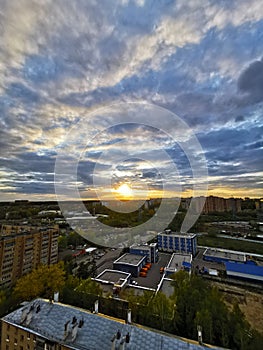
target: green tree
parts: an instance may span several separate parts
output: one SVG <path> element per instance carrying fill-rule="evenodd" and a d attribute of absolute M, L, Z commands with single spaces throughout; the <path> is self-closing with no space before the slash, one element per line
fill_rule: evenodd
<path fill-rule="evenodd" d="M 80 292 L 97 295 L 102 295 L 102 290 L 98 283 L 97 283 L 90 278 L 83 280 L 81 280 L 79 285 L 77 286 L 75 290 L 79 292 Z"/>
<path fill-rule="evenodd" d="M 17 282 L 15 286 L 14 291 L 15 295 L 22 300 L 30 300 L 34 298 L 39 296 L 48 297 L 52 297 L 54 292 L 61 291 L 65 283 L 65 272 L 63 268 L 63 263 L 59 263 L 57 264 L 48 266 L 42 265 L 37 268 L 30 273 L 20 278 Z"/>

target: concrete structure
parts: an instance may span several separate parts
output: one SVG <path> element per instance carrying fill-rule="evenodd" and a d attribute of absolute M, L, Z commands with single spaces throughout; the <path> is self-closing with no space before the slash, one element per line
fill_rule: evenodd
<path fill-rule="evenodd" d="M 30 272 L 40 264 L 53 264 L 58 262 L 58 242 L 59 230 L 58 226 L 46 227 L 37 227 L 19 226 L 3 225 L 1 230 L 0 239 L 0 287 L 8 287 L 14 283 L 19 278 L 23 275 Z"/>
<path fill-rule="evenodd" d="M 250 262 L 244 263 L 240 263 L 229 261 L 225 262 L 226 272 L 227 276 L 233 278 L 245 279 L 246 280 L 263 283 L 263 266 L 258 266 L 254 263 Z"/>
<path fill-rule="evenodd" d="M 172 254 L 171 258 L 167 266 L 165 267 L 164 272 L 166 275 L 167 276 L 175 273 L 181 270 L 182 270 L 186 271 L 190 273 L 191 272 L 192 260 L 192 255 L 188 254 L 183 254 L 176 253 Z"/>
<path fill-rule="evenodd" d="M 149 244 L 135 244 L 130 247 L 129 251 L 132 255 L 133 254 L 144 256 L 147 256 L 147 262 L 154 263 L 156 263 L 158 260 L 158 248 L 157 243 L 153 243 Z"/>
<path fill-rule="evenodd" d="M 131 275 L 130 273 L 114 270 L 106 269 L 96 277 L 92 279 L 101 285 L 101 287 L 104 292 L 112 292 L 116 294 L 117 294 L 130 283 L 131 279 Z"/>
<path fill-rule="evenodd" d="M 133 277 L 138 277 L 141 269 L 145 264 L 147 259 L 147 256 L 143 256 L 127 253 L 126 253 L 119 258 L 113 262 L 113 266 L 114 270 L 122 271 L 125 272 L 130 273 Z"/>
<path fill-rule="evenodd" d="M 173 232 L 170 230 L 164 230 L 166 231 L 160 233 L 157 235 L 158 243 L 158 248 L 163 251 L 171 252 L 175 252 L 191 254 L 195 256 L 197 252 L 197 238 L 196 234 L 190 233 L 177 233 Z"/>
<path fill-rule="evenodd" d="M 244 262 L 246 262 L 246 254 L 244 253 L 227 250 L 221 249 L 212 248 L 208 248 L 204 251 L 203 256 L 204 260 L 213 262 L 222 263 L 229 261 Z"/>
<path fill-rule="evenodd" d="M 122 350 L 138 350 L 158 349 L 197 350 L 205 349 L 207 347 L 199 345 L 195 341 L 188 342 L 184 339 L 176 338 L 175 336 L 150 330 L 145 327 L 138 327 L 129 323 L 125 324 L 122 320 L 88 312 L 81 309 L 58 303 L 51 303 L 42 299 L 37 299 L 19 309 L 2 318 L 2 327 L 1 350 L 91 350 Z"/>

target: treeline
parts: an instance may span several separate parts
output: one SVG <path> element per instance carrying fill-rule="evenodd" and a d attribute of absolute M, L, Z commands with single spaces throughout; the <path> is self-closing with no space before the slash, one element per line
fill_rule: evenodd
<path fill-rule="evenodd" d="M 82 280 L 67 273 L 63 264 L 49 266 L 42 266 L 18 280 L 12 291 L 0 291 L 0 310 L 1 316 L 15 308 L 24 300 L 31 300 L 37 297 L 51 298 L 56 291 L 60 291 L 60 301 L 69 304 L 93 311 L 95 300 L 99 299 L 99 312 L 126 320 L 128 308 L 132 310 L 132 322 L 191 339 L 197 339 L 197 326 L 202 327 L 203 342 L 236 350 L 262 350 L 263 336 L 251 328 L 237 304 L 233 305 L 232 310 L 228 309 L 217 289 L 196 275 L 189 277 L 188 273 L 181 271 L 174 275 L 172 283 L 174 293 L 169 297 L 159 291 L 157 294 L 147 291 L 137 296 L 132 290 L 124 290 L 117 299 L 111 295 L 103 296 L 100 286 L 90 278 Z"/>

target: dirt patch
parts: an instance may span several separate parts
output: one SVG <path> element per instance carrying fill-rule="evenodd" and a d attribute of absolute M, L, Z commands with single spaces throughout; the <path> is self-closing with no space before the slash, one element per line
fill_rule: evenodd
<path fill-rule="evenodd" d="M 246 289 L 241 288 L 233 286 L 226 286 L 222 284 L 218 283 L 214 283 L 219 289 L 223 294 L 223 298 L 230 310 L 235 302 L 237 302 L 241 310 L 244 314 L 247 320 L 253 328 L 263 334 L 263 295 L 259 293 L 247 291 Z"/>

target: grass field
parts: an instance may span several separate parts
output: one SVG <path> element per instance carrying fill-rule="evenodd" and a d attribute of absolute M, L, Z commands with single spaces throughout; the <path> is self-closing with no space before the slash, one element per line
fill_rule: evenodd
<path fill-rule="evenodd" d="M 205 235 L 201 236 L 200 235 L 197 239 L 198 245 L 205 246 L 234 250 L 248 252 L 258 254 L 262 254 L 263 256 L 263 244 L 254 242 L 244 241 L 213 236 Z"/>

